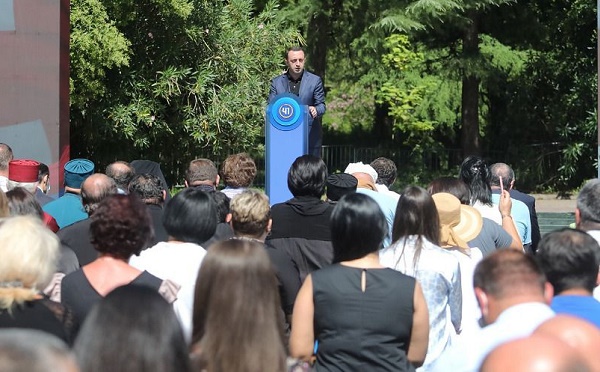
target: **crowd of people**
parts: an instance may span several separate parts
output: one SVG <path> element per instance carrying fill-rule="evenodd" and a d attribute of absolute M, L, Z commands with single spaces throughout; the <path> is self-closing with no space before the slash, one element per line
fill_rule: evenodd
<path fill-rule="evenodd" d="M 577 197 L 576 226 L 540 235 L 533 197 L 517 191 L 514 172 L 506 163 L 488 164 L 480 157 L 467 157 L 457 177 L 436 178 L 425 188 L 414 185 L 393 192 L 398 168 L 387 158 L 349 164 L 343 173 L 330 174 L 323 160 L 315 155 L 301 155 L 290 166 L 287 183 L 293 199 L 271 206 L 267 195 L 252 186 L 258 168 L 246 153 L 230 155 L 218 167 L 209 159 L 193 159 L 185 171 L 185 188 L 172 195 L 158 163 L 148 160 L 116 161 L 100 173 L 91 159 L 74 159 L 64 164 L 64 194 L 55 200 L 48 195 L 49 168 L 32 159 L 14 159 L 9 145 L 0 145 L 0 371 L 204 371 L 209 372 L 364 371 L 600 371 L 600 289 L 600 179 L 587 181 Z"/>

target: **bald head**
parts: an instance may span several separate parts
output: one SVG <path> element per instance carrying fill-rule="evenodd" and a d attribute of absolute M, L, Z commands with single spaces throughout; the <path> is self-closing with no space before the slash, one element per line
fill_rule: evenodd
<path fill-rule="evenodd" d="M 588 322 L 578 318 L 566 315 L 558 315 L 543 323 L 534 331 L 534 335 L 539 335 L 556 338 L 564 342 L 577 350 L 589 365 L 593 371 L 600 371 L 600 359 L 599 355 L 600 349 L 600 330 L 592 324 Z"/>
<path fill-rule="evenodd" d="M 128 163 L 124 161 L 117 161 L 108 165 L 106 169 L 106 175 L 114 180 L 118 187 L 122 190 L 127 191 L 129 183 L 135 174 L 134 168 Z"/>
<path fill-rule="evenodd" d="M 83 205 L 88 214 L 92 214 L 100 202 L 108 196 L 117 193 L 117 187 L 114 180 L 106 175 L 101 173 L 95 173 L 87 178 L 83 183 L 81 192 Z"/>
<path fill-rule="evenodd" d="M 538 335 L 534 335 L 529 337 L 508 342 L 500 345 L 489 354 L 484 361 L 480 369 L 481 372 L 503 372 L 507 371 L 516 372 L 585 372 L 592 371 L 575 349 L 558 339 L 551 337 Z"/>

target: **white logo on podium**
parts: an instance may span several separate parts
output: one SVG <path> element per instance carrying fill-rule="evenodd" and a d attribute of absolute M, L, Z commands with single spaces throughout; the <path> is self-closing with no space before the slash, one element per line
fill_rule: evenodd
<path fill-rule="evenodd" d="M 285 120 L 289 120 L 294 114 L 294 109 L 292 105 L 286 103 L 286 104 L 281 105 L 279 108 L 278 113 L 281 118 Z"/>

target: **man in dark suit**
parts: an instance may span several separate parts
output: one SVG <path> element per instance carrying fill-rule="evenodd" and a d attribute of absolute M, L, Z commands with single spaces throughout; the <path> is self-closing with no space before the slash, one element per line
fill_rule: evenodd
<path fill-rule="evenodd" d="M 298 47 L 294 47 L 287 50 L 285 62 L 287 67 L 286 72 L 272 79 L 271 84 L 269 98 L 270 104 L 276 95 L 284 93 L 292 93 L 299 97 L 301 103 L 308 106 L 310 117 L 309 126 L 308 153 L 321 158 L 322 134 L 322 127 L 321 118 L 326 111 L 324 90 L 322 81 L 320 77 L 307 71 L 304 69 L 305 59 L 305 54 L 302 48 Z"/>
<path fill-rule="evenodd" d="M 38 173 L 38 178 L 37 185 L 34 196 L 38 202 L 42 207 L 48 203 L 55 199 L 47 195 L 50 188 L 49 179 L 49 169 L 47 165 L 43 163 L 40 163 Z"/>
<path fill-rule="evenodd" d="M 98 253 L 91 243 L 89 229 L 92 221 L 89 217 L 76 222 L 58 231 L 57 236 L 61 240 L 61 244 L 70 248 L 75 252 L 81 266 L 87 265 L 93 261 L 98 257 Z M 111 178 L 101 173 L 95 173 L 82 182 L 81 191 L 82 203 L 86 212 L 91 216 L 95 211 L 102 200 L 111 195 L 117 194 L 117 187 L 115 181 Z"/>
<path fill-rule="evenodd" d="M 504 163 L 495 163 L 490 168 L 492 174 L 500 175 L 503 179 L 509 180 L 509 182 L 504 184 L 505 189 L 509 190 L 511 198 L 521 201 L 528 207 L 530 216 L 531 226 L 531 246 L 526 250 L 530 253 L 535 253 L 537 249 L 537 246 L 541 238 L 541 236 L 535 205 L 535 198 L 529 195 L 517 190 L 514 188 L 515 180 L 515 176 L 514 172 L 510 166 Z"/>
<path fill-rule="evenodd" d="M 152 219 L 154 231 L 154 237 L 145 245 L 143 249 L 150 248 L 160 242 L 164 242 L 168 240 L 168 234 L 165 229 L 162 220 L 164 207 L 164 203 L 166 196 L 166 190 L 164 190 L 160 178 L 151 174 L 136 174 L 130 181 L 127 188 L 127 193 L 137 195 L 146 205 Z"/>

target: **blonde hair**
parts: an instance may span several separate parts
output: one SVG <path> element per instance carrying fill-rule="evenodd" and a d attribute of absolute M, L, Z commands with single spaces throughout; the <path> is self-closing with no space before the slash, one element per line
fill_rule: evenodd
<path fill-rule="evenodd" d="M 15 303 L 20 304 L 26 301 L 33 300 L 48 283 L 56 270 L 59 251 L 59 239 L 37 219 L 30 216 L 16 216 L 0 220 L 0 309 L 10 309 Z"/>
<path fill-rule="evenodd" d="M 232 216 L 231 225 L 236 235 L 244 235 L 258 238 L 264 234 L 270 219 L 270 207 L 268 197 L 263 193 L 257 190 L 249 189 L 233 197 L 230 203 L 230 212 Z"/>

